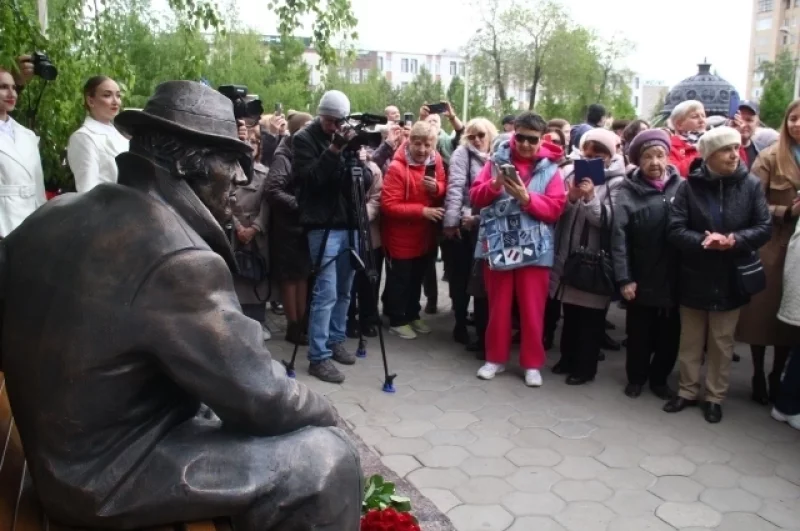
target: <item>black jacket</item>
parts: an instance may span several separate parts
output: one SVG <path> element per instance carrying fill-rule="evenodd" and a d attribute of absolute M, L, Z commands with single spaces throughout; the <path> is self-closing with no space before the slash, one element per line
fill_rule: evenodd
<path fill-rule="evenodd" d="M 669 234 L 669 240 L 681 251 L 680 284 L 680 304 L 695 309 L 710 311 L 728 311 L 736 309 L 748 303 L 750 298 L 739 291 L 735 263 L 737 259 L 745 258 L 768 242 L 771 235 L 771 220 L 765 196 L 759 179 L 749 174 L 745 165 L 741 164 L 733 175 L 720 178 L 713 178 L 702 160 L 698 159 L 691 165 L 689 177 L 679 188 L 672 204 Z M 702 246 L 706 231 L 727 234 L 733 233 L 736 241 L 734 248 L 728 251 L 704 250 Z M 711 214 L 711 204 L 718 209 L 718 213 Z"/>
<path fill-rule="evenodd" d="M 343 157 L 334 153 L 329 149 L 331 138 L 323 131 L 318 118 L 295 134 L 293 140 L 293 163 L 292 170 L 300 211 L 300 222 L 307 230 L 316 229 L 357 229 L 356 211 L 352 199 L 352 180 L 346 172 Z M 371 182 L 371 173 L 364 168 L 365 184 L 367 190 Z"/>
<path fill-rule="evenodd" d="M 634 170 L 620 187 L 614 210 L 614 221 L 612 231 L 612 249 L 615 277 L 620 287 L 632 282 L 637 284 L 636 297 L 630 304 L 668 308 L 677 306 L 678 266 L 678 250 L 667 241 L 669 221 L 669 206 L 682 180 L 674 167 L 668 166 L 669 175 L 663 192 L 645 182 L 640 169 Z"/>

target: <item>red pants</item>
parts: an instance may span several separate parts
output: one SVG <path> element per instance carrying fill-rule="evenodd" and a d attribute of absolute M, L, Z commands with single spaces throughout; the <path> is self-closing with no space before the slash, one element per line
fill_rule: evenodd
<path fill-rule="evenodd" d="M 521 344 L 520 351 L 520 364 L 523 369 L 540 369 L 545 364 L 545 354 L 543 343 L 544 316 L 548 291 L 550 270 L 547 268 L 531 266 L 509 271 L 493 271 L 485 264 L 484 278 L 489 304 L 489 318 L 485 344 L 486 354 L 486 361 L 499 364 L 506 364 L 510 354 L 512 330 L 512 309 L 515 293 L 520 313 Z"/>

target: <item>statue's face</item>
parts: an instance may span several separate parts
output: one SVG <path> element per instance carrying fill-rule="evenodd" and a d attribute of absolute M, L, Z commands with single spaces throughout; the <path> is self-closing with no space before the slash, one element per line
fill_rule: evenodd
<path fill-rule="evenodd" d="M 239 154 L 208 154 L 205 161 L 207 166 L 208 178 L 204 180 L 192 179 L 190 185 L 201 201 L 209 210 L 215 219 L 222 225 L 226 224 L 231 218 L 231 199 L 234 187 L 247 184 L 247 179 L 238 161 Z"/>

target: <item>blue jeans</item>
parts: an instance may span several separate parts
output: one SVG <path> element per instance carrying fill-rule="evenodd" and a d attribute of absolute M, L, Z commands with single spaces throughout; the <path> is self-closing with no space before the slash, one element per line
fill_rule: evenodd
<path fill-rule="evenodd" d="M 796 415 L 800 414 L 800 347 L 795 347 L 792 350 L 781 385 L 781 393 L 775 405 L 778 410 L 785 415 Z"/>
<path fill-rule="evenodd" d="M 351 296 L 351 288 L 355 272 L 351 265 L 350 253 L 341 253 L 350 246 L 350 234 L 355 231 L 340 230 L 331 230 L 326 243 L 321 265 L 325 267 L 318 274 L 314 283 L 309 313 L 309 345 L 308 358 L 312 363 L 331 359 L 332 354 L 330 346 L 344 342 L 347 313 Z M 325 230 L 313 230 L 307 234 L 312 262 L 316 265 Z M 354 242 L 357 235 L 353 234 Z"/>

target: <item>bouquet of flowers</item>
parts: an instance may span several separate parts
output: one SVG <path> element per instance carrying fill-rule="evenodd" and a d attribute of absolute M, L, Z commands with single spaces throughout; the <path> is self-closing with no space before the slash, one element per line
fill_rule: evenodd
<path fill-rule="evenodd" d="M 411 507 L 409 498 L 396 495 L 394 483 L 386 482 L 382 476 L 375 475 L 367 479 L 364 498 L 362 505 L 362 515 L 360 531 L 421 531 L 416 518 L 410 513 Z"/>

